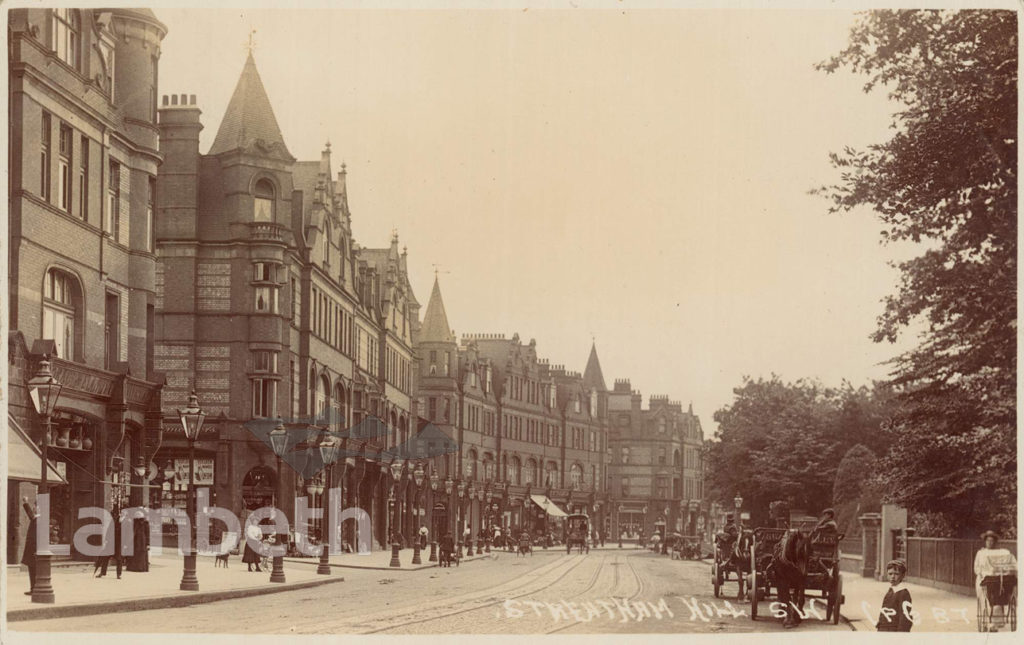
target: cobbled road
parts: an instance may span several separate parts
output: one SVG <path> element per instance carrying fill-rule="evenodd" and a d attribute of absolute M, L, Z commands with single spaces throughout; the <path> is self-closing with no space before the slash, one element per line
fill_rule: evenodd
<path fill-rule="evenodd" d="M 458 568 L 405 571 L 334 569 L 346 581 L 322 587 L 179 608 L 9 624 L 14 631 L 156 633 L 315 634 L 431 634 L 454 633 L 512 634 L 583 633 L 730 633 L 782 631 L 780 619 L 772 618 L 768 600 L 759 605 L 759 620 L 750 620 L 748 603 L 737 599 L 735 582 L 723 588 L 723 598 L 713 597 L 709 566 L 703 562 L 677 561 L 645 551 L 625 549 L 567 555 L 561 550 L 538 551 L 535 556 L 522 558 L 502 551 L 490 559 L 467 562 Z M 822 618 L 811 615 L 796 631 L 850 630 L 842 621 L 837 627 L 823 620 L 824 607 L 819 600 L 815 605 Z"/>

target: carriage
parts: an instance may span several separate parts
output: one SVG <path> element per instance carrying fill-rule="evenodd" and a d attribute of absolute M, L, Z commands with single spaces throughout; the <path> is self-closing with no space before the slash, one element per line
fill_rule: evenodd
<path fill-rule="evenodd" d="M 571 553 L 574 546 L 578 548 L 580 553 L 589 552 L 588 538 L 590 517 L 584 514 L 572 514 L 567 516 L 565 523 L 565 541 L 567 553 Z"/>
<path fill-rule="evenodd" d="M 805 595 L 807 590 L 817 590 L 820 595 L 806 595 L 806 597 L 824 599 L 826 606 L 826 620 L 838 625 L 840 615 L 839 611 L 844 599 L 842 591 L 842 577 L 840 569 L 839 543 L 845 535 L 841 534 L 816 534 L 812 533 L 810 537 L 811 545 L 811 551 L 808 562 L 808 571 L 805 586 Z"/>
<path fill-rule="evenodd" d="M 979 583 L 977 603 L 978 615 L 978 630 L 982 632 L 994 632 L 1003 627 L 1009 627 L 1012 632 L 1016 629 L 1017 582 L 1016 560 L 1008 550 L 1001 549 L 996 553 L 982 558 L 980 565 L 981 579 Z"/>
<path fill-rule="evenodd" d="M 782 528 L 758 527 L 752 533 L 752 540 L 749 548 L 750 556 L 750 571 L 749 590 L 751 605 L 751 619 L 757 620 L 759 601 L 769 597 L 773 581 L 770 574 L 770 569 L 774 556 L 774 552 L 778 544 L 785 536 L 788 529 Z"/>
<path fill-rule="evenodd" d="M 825 600 L 826 608 L 825 618 L 834 624 L 838 624 L 843 597 L 842 590 L 842 578 L 840 570 L 839 543 L 843 534 L 813 534 L 808 538 L 810 545 L 807 562 L 807 573 L 804 582 L 805 598 L 820 598 Z M 786 528 L 758 528 L 753 531 L 753 539 L 750 549 L 750 584 L 751 619 L 757 620 L 759 601 L 770 597 L 772 588 L 778 587 L 773 570 L 776 549 L 790 530 Z M 806 591 L 818 591 L 819 595 L 807 595 Z"/>
<path fill-rule="evenodd" d="M 721 589 L 726 582 L 736 582 L 738 586 L 737 598 L 743 599 L 746 591 L 746 564 L 743 556 L 746 544 L 750 539 L 750 531 L 744 531 L 730 541 L 725 533 L 719 533 L 715 536 L 712 568 L 711 572 L 715 598 L 720 597 Z"/>

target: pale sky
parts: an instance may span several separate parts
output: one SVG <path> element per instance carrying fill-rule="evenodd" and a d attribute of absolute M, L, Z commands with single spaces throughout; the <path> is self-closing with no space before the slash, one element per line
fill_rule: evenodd
<path fill-rule="evenodd" d="M 608 385 L 625 376 L 645 395 L 664 394 L 693 406 L 711 437 L 714 411 L 729 403 L 743 375 L 820 378 L 827 386 L 847 379 L 858 385 L 887 374 L 881 363 L 898 350 L 869 341 L 884 295 L 893 291 L 897 273 L 885 264 L 897 251 L 880 246 L 879 221 L 870 213 L 828 215 L 826 200 L 806 194 L 810 188 L 835 179 L 827 152 L 886 140 L 893 106 L 880 94 L 864 95 L 862 77 L 823 74 L 812 66 L 843 48 L 854 16 L 848 11 L 496 10 L 487 11 L 205 10 L 159 8 L 156 15 L 169 27 L 160 62 L 160 93 L 196 94 L 203 113 L 202 153 L 209 148 L 242 68 L 250 29 L 255 29 L 255 59 L 290 152 L 301 160 L 315 160 L 330 139 L 336 168 L 346 161 L 355 238 L 362 246 L 387 246 L 393 227 L 408 248 L 410 279 L 425 308 L 437 263 L 449 321 L 456 332 L 502 332 L 537 339 L 539 355 L 582 372 L 594 335 Z"/>

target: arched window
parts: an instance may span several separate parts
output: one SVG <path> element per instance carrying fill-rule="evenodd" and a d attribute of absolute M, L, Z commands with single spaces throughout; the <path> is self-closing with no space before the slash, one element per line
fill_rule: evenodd
<path fill-rule="evenodd" d="M 485 453 L 483 460 L 483 475 L 485 481 L 493 481 L 496 475 L 495 468 L 495 462 L 492 455 L 489 453 Z"/>
<path fill-rule="evenodd" d="M 527 460 L 523 484 L 533 484 L 538 483 L 538 468 L 537 461 L 532 458 Z"/>
<path fill-rule="evenodd" d="M 521 463 L 519 457 L 513 457 L 510 462 L 510 465 L 508 471 L 508 480 L 514 485 L 521 485 Z"/>
<path fill-rule="evenodd" d="M 315 367 L 310 369 L 307 385 L 309 395 L 307 413 L 311 416 L 316 415 L 317 405 L 317 395 L 316 391 L 317 387 L 317 376 Z"/>
<path fill-rule="evenodd" d="M 467 453 L 464 465 L 465 477 L 471 481 L 475 480 L 477 472 L 476 464 L 477 456 L 476 450 L 471 450 Z"/>
<path fill-rule="evenodd" d="M 330 397 L 330 383 L 326 375 L 320 377 L 317 390 L 317 404 L 315 409 L 317 416 L 317 423 L 322 424 L 327 423 L 330 415 L 329 405 Z"/>
<path fill-rule="evenodd" d="M 334 417 L 331 421 L 335 432 L 341 432 L 345 430 L 346 424 L 345 393 L 344 388 L 340 382 L 335 385 L 334 391 L 334 395 L 332 399 L 332 412 Z"/>
<path fill-rule="evenodd" d="M 76 355 L 76 322 L 81 311 L 80 292 L 77 280 L 69 273 L 56 269 L 50 269 L 45 276 L 43 295 L 43 325 L 41 338 L 53 340 L 56 344 L 57 357 L 68 360 L 74 360 Z"/>
<path fill-rule="evenodd" d="M 572 465 L 570 472 L 570 482 L 573 489 L 578 490 L 583 486 L 583 470 L 580 464 L 577 463 Z"/>
<path fill-rule="evenodd" d="M 681 467 L 682 465 L 680 458 L 680 451 L 676 448 L 673 455 L 673 466 Z"/>
<path fill-rule="evenodd" d="M 259 222 L 271 222 L 275 221 L 275 196 L 273 184 L 267 179 L 261 179 L 256 182 L 254 189 L 254 221 Z"/>

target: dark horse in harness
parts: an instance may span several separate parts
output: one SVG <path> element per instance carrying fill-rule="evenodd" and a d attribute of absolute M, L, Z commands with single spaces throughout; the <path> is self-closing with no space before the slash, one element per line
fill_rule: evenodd
<path fill-rule="evenodd" d="M 787 628 L 795 627 L 800 624 L 805 598 L 805 588 L 811 548 L 810 539 L 798 530 L 790 530 L 776 546 L 771 564 L 772 578 L 778 590 L 779 599 L 785 606 L 786 615 L 782 625 Z"/>

